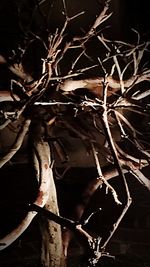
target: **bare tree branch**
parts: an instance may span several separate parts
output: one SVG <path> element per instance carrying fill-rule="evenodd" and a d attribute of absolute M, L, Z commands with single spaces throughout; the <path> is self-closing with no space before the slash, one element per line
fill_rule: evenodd
<path fill-rule="evenodd" d="M 98 156 L 93 144 L 91 144 L 94 157 L 98 173 L 98 177 L 99 175 L 98 180 L 99 178 L 102 182 L 103 183 L 107 186 L 105 187 L 110 190 L 113 196 L 115 202 L 120 205 L 121 204 L 123 204 L 119 201 L 118 196 L 116 192 L 113 187 L 109 184 L 103 175 L 102 172 L 99 161 Z"/>
<path fill-rule="evenodd" d="M 0 168 L 8 162 L 16 153 L 20 148 L 23 142 L 24 138 L 28 131 L 30 123 L 31 123 L 31 121 L 29 118 L 27 121 L 26 119 L 24 123 L 23 124 L 23 125 L 16 138 L 16 140 L 12 147 L 7 154 L 0 159 Z"/>
<path fill-rule="evenodd" d="M 34 160 L 36 157 L 36 162 L 34 166 L 35 166 L 36 170 L 35 171 L 38 177 L 37 178 L 38 182 L 40 179 L 40 185 L 38 194 L 36 199 L 33 203 L 40 206 L 40 207 L 44 207 L 47 202 L 49 196 L 50 178 L 53 174 L 52 175 L 52 171 L 49 166 L 50 166 L 50 158 L 49 147 L 47 143 L 42 141 L 36 144 L 36 152 L 39 156 L 37 158 L 37 154 L 34 155 Z M 11 232 L 2 238 L 0 240 L 0 250 L 4 249 L 14 242 L 27 228 L 30 224 L 34 217 L 36 216 L 37 212 L 31 211 L 27 213 L 27 214 L 23 221 L 18 225 L 16 229 L 12 230 L 12 232 Z M 37 165 L 37 160 L 39 161 L 40 157 L 40 161 Z"/>

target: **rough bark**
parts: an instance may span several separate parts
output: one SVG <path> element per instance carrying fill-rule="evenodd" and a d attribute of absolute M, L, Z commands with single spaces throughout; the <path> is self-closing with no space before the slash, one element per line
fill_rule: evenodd
<path fill-rule="evenodd" d="M 44 267 L 63 267 L 65 266 L 65 262 L 63 262 L 63 258 L 62 239 L 61 229 L 60 225 L 59 225 L 52 221 L 49 221 L 45 218 L 41 218 L 40 222 L 41 236 L 41 260 Z M 59 214 L 59 210 L 57 200 L 57 196 L 53 175 L 53 171 L 51 167 L 52 165 L 50 148 L 47 142 L 41 142 L 37 137 L 37 139 L 34 144 L 34 149 L 35 151 L 33 159 L 38 180 L 39 182 L 44 175 L 44 171 L 45 167 L 47 169 L 47 173 L 46 182 L 48 184 L 47 191 L 46 195 L 47 195 L 45 206 L 46 209 L 54 213 L 55 214 Z M 42 126 L 38 125 L 37 124 L 37 128 Z M 38 205 L 40 206 L 40 202 Z M 42 202 L 42 197 L 41 200 Z"/>
<path fill-rule="evenodd" d="M 44 267 L 64 267 L 66 266 L 64 256 L 63 257 L 62 241 L 61 226 L 52 221 L 48 221 L 45 217 L 41 219 L 40 225 L 42 241 L 41 253 L 41 257 L 42 263 Z M 52 175 L 50 178 L 50 191 L 49 198 L 45 206 L 46 209 L 56 214 L 59 214 L 58 206 L 57 201 L 57 197 L 56 192 L 55 185 Z"/>

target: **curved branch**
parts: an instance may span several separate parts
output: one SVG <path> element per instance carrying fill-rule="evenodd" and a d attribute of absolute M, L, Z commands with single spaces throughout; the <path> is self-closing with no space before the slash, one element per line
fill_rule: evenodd
<path fill-rule="evenodd" d="M 31 120 L 27 119 L 24 123 L 16 138 L 16 140 L 12 147 L 6 155 L 0 159 L 0 168 L 4 166 L 16 153 L 20 148 L 23 142 L 24 138 L 28 131 L 30 123 L 31 123 Z"/>
<path fill-rule="evenodd" d="M 52 173 L 52 169 L 48 166 L 50 166 L 50 153 L 48 144 L 45 142 L 41 141 L 36 144 L 36 152 L 41 155 L 40 156 L 40 163 L 39 165 L 41 169 L 41 171 L 38 170 L 40 169 L 35 170 L 37 173 L 37 177 L 40 173 L 41 177 L 41 178 L 37 180 L 41 180 L 41 183 L 39 189 L 38 195 L 34 203 L 35 204 L 41 206 L 39 207 L 44 207 L 49 197 L 50 178 L 53 174 Z M 2 250 L 6 248 L 11 244 L 25 231 L 32 221 L 35 216 L 36 216 L 37 212 L 31 211 L 30 210 L 22 222 L 18 225 L 19 226 L 0 240 L 0 250 Z M 36 168 L 39 168 L 36 161 L 35 167 L 36 165 Z M 37 157 L 35 154 L 35 158 Z"/>

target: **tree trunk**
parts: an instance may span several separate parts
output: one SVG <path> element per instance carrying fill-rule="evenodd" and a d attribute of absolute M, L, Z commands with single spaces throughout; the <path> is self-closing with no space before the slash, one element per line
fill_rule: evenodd
<path fill-rule="evenodd" d="M 59 210 L 58 206 L 56 189 L 54 180 L 53 175 L 53 171 L 51 167 L 52 164 L 50 147 L 48 143 L 44 141 L 42 137 L 43 133 L 42 123 L 38 122 L 40 123 L 33 124 L 31 128 L 30 127 L 32 136 L 31 137 L 33 149 L 34 150 L 33 157 L 34 168 L 36 173 L 37 178 L 39 183 L 45 179 L 45 186 L 47 183 L 46 191 L 44 185 L 42 189 L 40 185 L 39 194 L 41 197 L 41 201 L 43 201 L 43 198 L 46 199 L 44 206 L 46 209 L 58 215 L 59 214 Z M 41 261 L 43 267 L 65 267 L 65 261 L 63 255 L 62 234 L 61 230 L 61 226 L 52 221 L 49 220 L 41 215 L 40 218 L 41 243 Z"/>
<path fill-rule="evenodd" d="M 47 220 L 45 217 L 42 217 L 40 222 L 41 236 L 42 240 L 41 253 L 41 259 L 43 266 L 44 267 L 64 267 L 66 266 L 65 261 L 65 259 L 63 255 L 62 236 L 61 230 L 61 226 L 52 221 Z M 49 197 L 47 202 L 45 206 L 46 209 L 56 214 L 59 214 L 59 210 L 58 207 L 56 190 L 54 181 L 52 169 L 50 169 L 50 174 L 49 178 L 50 180 Z"/>

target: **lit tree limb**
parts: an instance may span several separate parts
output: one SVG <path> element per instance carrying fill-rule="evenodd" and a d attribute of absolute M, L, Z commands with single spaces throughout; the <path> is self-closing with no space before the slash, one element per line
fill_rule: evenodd
<path fill-rule="evenodd" d="M 40 154 L 40 160 L 41 160 L 38 165 L 36 161 L 35 165 L 37 169 L 35 171 L 39 177 L 36 179 L 41 181 L 38 194 L 36 199 L 34 203 L 42 207 L 46 204 L 49 197 L 50 178 L 52 175 L 52 171 L 49 166 L 50 166 L 50 155 L 48 152 L 49 147 L 47 143 L 46 143 L 42 141 L 36 145 L 36 153 Z M 37 212 L 31 211 L 29 212 L 28 212 L 26 216 L 16 229 L 12 230 L 13 231 L 7 234 L 7 235 L 0 239 L 0 250 L 4 249 L 14 242 L 27 228 L 30 224 L 35 216 L 36 216 Z M 38 171 L 40 167 L 41 171 Z"/>
<path fill-rule="evenodd" d="M 99 161 L 97 153 L 93 144 L 90 145 L 92 145 L 92 149 L 95 161 L 96 167 L 97 167 L 98 177 L 97 179 L 100 179 L 102 182 L 103 183 L 107 186 L 105 187 L 110 190 L 116 203 L 120 205 L 121 204 L 123 204 L 119 201 L 118 196 L 115 190 L 114 189 L 108 182 L 105 178 L 102 172 Z"/>
<path fill-rule="evenodd" d="M 8 162 L 16 153 L 20 148 L 22 144 L 26 134 L 27 134 L 31 121 L 29 118 L 27 121 L 26 119 L 22 126 L 16 138 L 16 140 L 12 147 L 7 154 L 0 159 L 0 168 Z"/>

